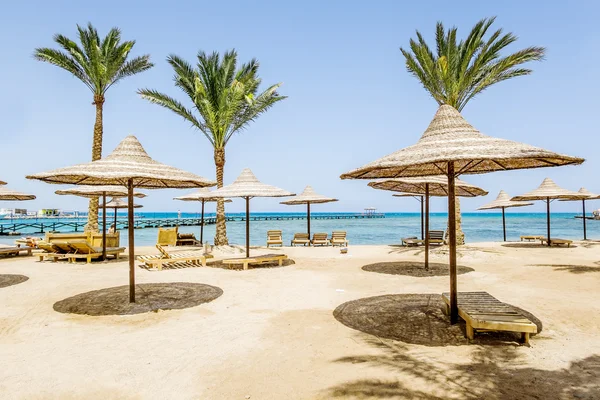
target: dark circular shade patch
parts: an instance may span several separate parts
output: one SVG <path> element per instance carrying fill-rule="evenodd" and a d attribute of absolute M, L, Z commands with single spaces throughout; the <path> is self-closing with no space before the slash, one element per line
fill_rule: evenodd
<path fill-rule="evenodd" d="M 353 329 L 382 338 L 401 341 L 407 343 L 429 346 L 468 345 L 465 335 L 465 323 L 461 318 L 459 324 L 450 325 L 449 318 L 442 313 L 444 304 L 440 294 L 398 294 L 372 297 L 351 301 L 338 306 L 333 313 L 334 317 L 343 324 Z M 520 340 L 520 334 L 508 332 L 477 332 L 473 343 L 490 344 L 513 343 Z M 538 326 L 538 334 L 542 329 L 542 323 L 530 313 L 517 308 Z"/>
<path fill-rule="evenodd" d="M 449 265 L 444 263 L 429 263 L 429 269 L 426 270 L 424 262 L 416 261 L 399 261 L 397 262 L 385 262 L 370 264 L 363 266 L 362 269 L 366 271 L 386 274 L 401 275 L 416 277 L 449 276 Z M 474 269 L 469 267 L 459 265 L 457 268 L 457 274 L 459 275 L 474 271 Z"/>
<path fill-rule="evenodd" d="M 157 283 L 136 285 L 136 303 L 129 303 L 129 285 L 103 289 L 84 293 L 73 296 L 55 303 L 53 307 L 55 311 L 63 313 L 71 313 L 95 316 L 114 315 L 129 315 L 161 310 L 190 308 L 214 300 L 223 294 L 222 288 L 196 283 L 174 282 L 172 283 Z"/>
<path fill-rule="evenodd" d="M 27 276 L 14 274 L 0 274 L 0 288 L 2 288 L 22 283 L 28 280 L 29 279 Z"/>

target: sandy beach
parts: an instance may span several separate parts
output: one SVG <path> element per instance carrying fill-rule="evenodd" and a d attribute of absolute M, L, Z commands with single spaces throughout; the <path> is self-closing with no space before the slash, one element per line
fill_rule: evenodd
<path fill-rule="evenodd" d="M 224 294 L 212 301 L 192 308 L 119 316 L 89 316 L 54 312 L 53 305 L 59 301 L 84 292 L 128 284 L 127 261 L 86 264 L 39 262 L 33 257 L 0 259 L 0 274 L 20 274 L 30 278 L 24 282 L 0 289 L 0 398 L 7 399 L 329 399 L 333 398 L 388 399 L 405 398 L 592 399 L 600 397 L 600 243 L 577 243 L 571 248 L 546 248 L 534 245 L 483 243 L 459 247 L 459 264 L 475 270 L 458 276 L 459 291 L 486 291 L 503 301 L 528 311 L 543 323 L 543 332 L 531 338 L 531 347 L 520 345 L 515 341 L 483 340 L 472 343 L 425 346 L 369 335 L 368 318 L 362 331 L 343 325 L 332 313 L 345 302 L 377 296 L 409 294 L 439 294 L 448 290 L 448 276 L 416 277 L 369 272 L 361 268 L 370 263 L 422 260 L 421 250 L 389 246 L 351 246 L 345 256 L 336 248 L 253 248 L 253 254 L 285 252 L 296 264 L 277 268 L 258 268 L 245 271 L 208 267 L 195 267 L 155 271 L 137 268 L 137 283 L 196 282 L 221 288 Z M 447 262 L 446 247 L 433 250 L 432 262 Z M 138 253 L 153 253 L 153 248 L 138 248 Z M 216 251 L 216 258 L 232 255 Z"/>

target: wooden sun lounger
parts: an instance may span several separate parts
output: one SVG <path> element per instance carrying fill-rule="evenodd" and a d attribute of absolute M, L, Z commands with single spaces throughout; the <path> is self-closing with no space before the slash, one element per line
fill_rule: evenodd
<path fill-rule="evenodd" d="M 279 266 L 282 266 L 284 260 L 288 258 L 287 255 L 281 254 L 268 254 L 270 255 L 265 255 L 247 258 L 242 258 L 226 259 L 222 260 L 223 264 L 230 265 L 237 265 L 242 264 L 244 270 L 247 270 L 249 264 L 254 264 L 258 265 L 277 261 Z"/>
<path fill-rule="evenodd" d="M 283 246 L 282 231 L 280 230 L 271 230 L 267 232 L 267 248 L 272 245 L 276 245 Z"/>
<path fill-rule="evenodd" d="M 529 344 L 529 335 L 532 333 L 537 333 L 537 326 L 519 311 L 511 306 L 501 302 L 486 292 L 460 292 L 458 295 L 458 309 L 459 315 L 466 323 L 466 333 L 468 339 L 473 340 L 475 331 L 508 331 L 521 333 L 522 340 L 525 344 Z M 449 293 L 442 293 L 443 300 L 446 304 L 446 312 L 449 313 Z"/>
<path fill-rule="evenodd" d="M 419 239 L 416 237 L 407 237 L 401 239 L 403 247 L 404 246 L 418 246 L 424 244 L 424 240 L 420 239 Z"/>
<path fill-rule="evenodd" d="M 37 254 L 40 262 L 45 259 L 49 259 L 54 262 L 58 261 L 58 259 L 67 257 L 66 256 L 65 252 L 54 244 L 43 241 L 37 242 L 38 249 L 44 250 L 44 253 Z M 69 251 L 73 251 L 72 250 L 69 246 Z"/>
<path fill-rule="evenodd" d="M 328 234 L 326 233 L 314 233 L 313 236 L 311 243 L 314 246 L 318 245 L 323 246 L 329 246 L 330 243 L 328 238 Z"/>
<path fill-rule="evenodd" d="M 192 233 L 177 233 L 176 247 L 177 246 L 198 246 L 203 244 L 200 241 L 196 239 L 195 235 Z"/>
<path fill-rule="evenodd" d="M 333 246 L 338 245 L 343 246 L 347 246 L 349 245 L 349 241 L 347 240 L 346 235 L 347 235 L 345 231 L 333 231 L 331 236 L 330 243 Z"/>
<path fill-rule="evenodd" d="M 85 259 L 87 263 L 91 263 L 92 259 L 96 259 L 102 257 L 103 253 L 103 249 L 100 247 L 94 247 L 90 245 L 87 241 L 71 241 L 67 243 L 75 252 L 65 254 L 65 256 L 68 260 L 71 263 L 79 259 Z M 117 260 L 119 257 L 119 255 L 125 251 L 124 247 L 115 248 L 113 247 L 107 247 L 106 250 L 106 256 L 114 256 Z"/>
<path fill-rule="evenodd" d="M 32 248 L 27 246 L 23 246 L 25 247 L 0 247 L 0 255 L 3 256 L 16 256 L 20 255 L 21 252 L 25 252 L 28 256 L 32 255 Z"/>
<path fill-rule="evenodd" d="M 566 245 L 567 247 L 571 247 L 569 246 L 574 242 L 571 240 L 565 239 L 551 238 L 550 240 L 550 244 L 551 246 L 555 246 Z M 545 238 L 540 238 L 540 240 L 541 244 L 545 244 L 548 240 Z"/>
<path fill-rule="evenodd" d="M 183 262 L 199 263 L 203 266 L 206 266 L 206 259 L 214 256 L 206 254 L 208 255 L 203 254 L 199 251 L 168 253 L 161 245 L 155 245 L 161 254 L 157 255 L 147 255 L 139 256 L 135 259 L 144 263 L 149 268 L 156 268 L 161 271 L 164 264 Z"/>
<path fill-rule="evenodd" d="M 533 241 L 545 239 L 545 237 L 544 236 L 534 235 L 521 235 L 520 238 L 521 241 Z"/>
<path fill-rule="evenodd" d="M 430 244 L 434 244 L 443 245 L 444 243 L 444 231 L 442 230 L 432 230 L 430 231 L 429 232 L 429 242 Z"/>
<path fill-rule="evenodd" d="M 296 246 L 294 245 L 302 244 L 303 246 L 310 245 L 310 238 L 308 234 L 309 233 L 295 233 L 293 238 L 291 242 L 291 246 Z"/>

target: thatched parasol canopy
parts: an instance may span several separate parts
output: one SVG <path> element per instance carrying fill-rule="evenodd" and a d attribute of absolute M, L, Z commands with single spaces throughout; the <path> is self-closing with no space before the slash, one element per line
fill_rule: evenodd
<path fill-rule="evenodd" d="M 225 198 L 238 197 L 246 198 L 246 257 L 249 257 L 249 221 L 250 217 L 249 200 L 254 197 L 281 197 L 294 196 L 294 193 L 260 182 L 255 176 L 250 169 L 246 168 L 242 172 L 234 182 L 212 192 L 215 197 Z"/>
<path fill-rule="evenodd" d="M 389 178 L 448 174 L 447 162 L 454 161 L 455 175 L 482 173 L 507 170 L 557 166 L 582 163 L 584 159 L 560 154 L 518 142 L 486 136 L 469 124 L 455 108 L 442 104 L 430 124 L 417 143 L 356 169 L 341 175 L 341 179 L 366 179 Z"/>
<path fill-rule="evenodd" d="M 500 190 L 499 194 L 495 200 L 489 203 L 479 207 L 478 210 L 499 209 L 504 208 L 519 207 L 532 205 L 533 203 L 521 201 L 513 201 L 510 197 L 504 190 Z"/>
<path fill-rule="evenodd" d="M 600 199 L 600 195 L 593 193 L 586 189 L 587 188 L 581 187 L 577 193 L 587 197 L 576 197 L 560 199 L 559 201 L 571 201 L 582 200 L 582 216 L 583 226 L 584 240 L 587 240 L 586 214 L 586 200 L 595 200 Z"/>
<path fill-rule="evenodd" d="M 549 178 L 545 178 L 538 188 L 522 195 L 515 196 L 510 200 L 517 201 L 531 201 L 536 200 L 559 199 L 583 199 L 588 197 L 583 194 L 559 187 L 554 181 Z"/>
<path fill-rule="evenodd" d="M 521 201 L 512 201 L 509 196 L 505 191 L 501 190 L 498 195 L 495 201 L 482 206 L 477 209 L 479 210 L 498 209 L 502 209 L 503 237 L 504 241 L 506 241 L 506 221 L 505 210 L 506 208 L 528 206 L 534 203 L 530 203 Z"/>
<path fill-rule="evenodd" d="M 6 185 L 7 183 L 3 181 L 0 181 L 0 185 Z"/>
<path fill-rule="evenodd" d="M 299 205 L 306 204 L 307 208 L 307 232 L 310 239 L 311 232 L 310 225 L 311 215 L 310 217 L 311 207 L 310 209 L 311 204 L 323 203 L 334 202 L 338 201 L 338 199 L 327 197 L 316 193 L 311 186 L 307 186 L 301 194 L 294 197 L 292 199 L 281 202 L 280 204 L 291 205 Z"/>
<path fill-rule="evenodd" d="M 112 197 L 128 197 L 128 189 L 124 186 L 111 185 L 103 186 L 92 186 L 80 185 L 67 189 L 63 189 L 55 191 L 56 194 L 61 195 L 73 195 L 81 197 L 90 197 L 88 198 L 105 196 Z M 139 192 L 134 192 L 133 196 L 139 198 L 146 197 L 146 194 Z"/>
<path fill-rule="evenodd" d="M 282 200 L 281 204 L 290 205 L 298 205 L 312 203 L 312 204 L 321 203 L 325 203 L 338 201 L 338 199 L 327 197 L 316 193 L 311 186 L 307 186 L 301 194 L 296 196 L 289 200 L 283 201 Z"/>
<path fill-rule="evenodd" d="M 128 203 L 123 200 L 119 198 L 114 198 L 105 204 L 100 204 L 100 207 L 103 207 L 117 209 L 127 209 L 128 207 Z M 142 208 L 143 206 L 139 204 L 135 204 L 134 203 L 133 208 Z"/>
<path fill-rule="evenodd" d="M 417 143 L 356 169 L 341 175 L 341 179 L 370 179 L 436 175 L 444 174 L 448 177 L 449 248 L 450 280 L 450 317 L 452 325 L 458 321 L 456 265 L 456 205 L 454 179 L 461 174 L 473 174 L 506 170 L 556 166 L 582 163 L 584 159 L 556 153 L 522 143 L 487 136 L 482 134 L 467 122 L 456 109 L 448 105 L 441 105 L 429 126 Z"/>
<path fill-rule="evenodd" d="M 160 163 L 150 158 L 138 140 L 135 136 L 128 136 L 119 144 L 113 152 L 106 157 L 99 160 L 84 164 L 61 168 L 46 172 L 27 176 L 28 179 L 35 179 L 51 183 L 85 185 L 118 185 L 123 186 L 128 185 L 129 180 L 133 181 L 133 187 L 150 189 L 165 188 L 189 188 L 215 186 L 216 182 L 210 180 L 186 171 Z"/>
<path fill-rule="evenodd" d="M 425 185 L 429 186 L 429 196 L 445 197 L 448 196 L 448 180 L 446 176 L 437 175 L 439 176 L 408 177 L 374 181 L 369 183 L 368 186 L 378 189 L 391 191 L 395 191 L 407 193 L 417 193 L 424 196 L 426 190 Z M 456 191 L 456 196 L 465 197 L 474 197 L 487 195 L 489 193 L 483 189 L 459 179 L 455 179 Z"/>
<path fill-rule="evenodd" d="M 205 202 L 215 202 L 221 199 L 213 196 L 213 192 L 206 188 L 201 188 L 196 191 L 192 193 L 182 196 L 173 198 L 175 200 L 188 201 L 197 201 L 201 202 L 200 242 L 203 243 L 203 237 L 204 215 Z M 227 199 L 223 202 L 232 202 L 232 200 Z"/>
<path fill-rule="evenodd" d="M 66 167 L 47 172 L 27 176 L 28 179 L 36 179 L 51 183 L 101 186 L 102 185 L 126 185 L 128 194 L 128 208 L 129 270 L 130 302 L 135 302 L 135 263 L 133 213 L 133 187 L 153 189 L 164 188 L 185 188 L 215 186 L 216 182 L 180 169 L 157 162 L 149 156 L 135 136 L 127 136 L 116 148 L 113 152 L 106 157 L 89 163 Z"/>
<path fill-rule="evenodd" d="M 271 185 L 265 184 L 259 181 L 249 168 L 245 168 L 233 183 L 225 186 L 212 192 L 214 197 L 227 198 L 240 197 L 244 198 L 263 197 L 282 197 L 293 196 L 295 194 Z"/>
<path fill-rule="evenodd" d="M 0 188 L 0 200 L 5 201 L 20 201 L 31 200 L 36 199 L 36 196 L 19 192 L 4 188 Z"/>

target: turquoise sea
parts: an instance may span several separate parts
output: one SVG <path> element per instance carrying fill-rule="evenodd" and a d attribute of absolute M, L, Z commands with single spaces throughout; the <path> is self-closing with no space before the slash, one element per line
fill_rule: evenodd
<path fill-rule="evenodd" d="M 390 244 L 399 243 L 401 237 L 410 236 L 420 236 L 420 213 L 386 213 L 384 218 L 311 220 L 311 232 L 330 232 L 334 230 L 346 230 L 351 244 Z M 502 241 L 502 222 L 500 213 L 463 213 L 463 228 L 468 242 Z M 519 236 L 523 234 L 546 235 L 546 213 L 506 213 L 507 240 L 519 240 Z M 264 245 L 267 230 L 278 229 L 283 230 L 284 242 L 289 242 L 295 232 L 306 232 L 306 220 L 273 220 L 269 221 L 251 221 L 251 245 Z M 576 213 L 553 213 L 551 217 L 552 223 L 552 236 L 570 239 L 583 239 L 582 220 L 574 218 Z M 245 222 L 227 222 L 227 234 L 231 244 L 245 244 Z M 156 241 L 157 229 L 135 229 L 136 244 L 143 246 L 153 245 Z M 431 229 L 445 230 L 447 222 L 447 213 L 432 213 L 430 221 Z M 600 239 L 600 221 L 587 220 L 588 239 Z M 147 213 L 136 213 L 136 218 L 177 218 L 177 213 Z M 212 242 L 215 232 L 215 225 L 206 225 L 204 231 L 204 240 Z M 280 216 L 305 215 L 302 213 L 253 213 L 252 216 Z M 198 239 L 200 228 L 196 226 L 181 226 L 180 232 L 194 232 Z M 10 244 L 14 243 L 15 236 L 0 236 L 0 244 Z M 74 221 L 73 219 L 63 220 L 56 219 L 50 220 L 37 219 L 27 222 L 43 222 Z M 25 221 L 19 220 L 1 219 L 0 226 Z M 198 213 L 182 213 L 181 218 L 199 217 Z M 121 230 L 122 245 L 127 243 L 126 230 Z M 313 216 L 325 216 L 329 213 L 313 213 Z M 125 214 L 119 214 L 119 220 L 126 218 Z M 112 222 L 112 214 L 107 214 L 108 220 Z M 22 229 L 21 234 L 33 234 Z M 332 213 L 339 216 L 344 213 Z M 206 214 L 209 218 L 215 214 Z M 232 216 L 241 214 L 227 214 Z"/>

